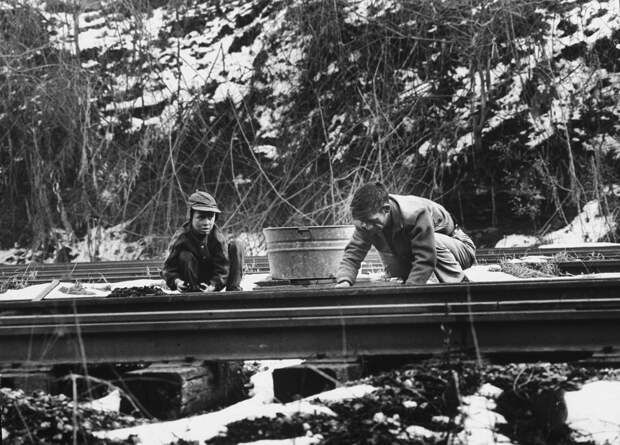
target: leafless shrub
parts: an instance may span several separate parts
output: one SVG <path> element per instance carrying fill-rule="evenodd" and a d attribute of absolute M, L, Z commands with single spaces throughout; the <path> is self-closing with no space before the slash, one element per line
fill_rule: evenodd
<path fill-rule="evenodd" d="M 348 222 L 347 204 L 353 191 L 364 181 L 381 180 L 395 193 L 416 193 L 445 203 L 463 223 L 499 225 L 508 217 L 525 220 L 536 230 L 547 231 L 568 220 L 566 214 L 590 199 L 607 200 L 605 188 L 619 178 L 603 149 L 573 141 L 572 126 L 592 127 L 592 122 L 566 122 L 545 142 L 530 148 L 524 135 L 532 131 L 531 120 L 548 111 L 567 75 L 559 68 L 551 54 L 544 54 L 530 66 L 530 57 L 543 45 L 548 26 L 541 7 L 561 15 L 571 5 L 523 0 L 511 2 L 420 1 L 391 3 L 382 11 L 369 10 L 368 18 L 356 21 L 355 2 L 319 0 L 294 4 L 255 2 L 245 13 L 265 16 L 288 6 L 282 31 L 299 37 L 305 55 L 297 62 L 298 86 L 285 96 L 275 97 L 270 85 L 278 77 L 266 61 L 285 45 L 275 37 L 267 40 L 262 53 L 256 58 L 249 91 L 241 101 L 212 102 L 207 99 L 214 86 L 207 82 L 191 103 L 179 103 L 171 133 L 154 128 L 128 133 L 129 112 L 105 109 L 115 99 L 145 97 L 139 81 L 132 90 L 120 90 L 105 69 L 84 70 L 81 63 L 79 34 L 75 32 L 74 53 L 50 44 L 46 20 L 35 10 L 18 2 L 1 24 L 9 39 L 0 40 L 0 139 L 1 205 L 13 210 L 0 219 L 8 234 L 25 230 L 21 240 L 38 247 L 49 242 L 51 227 L 62 227 L 69 233 L 84 237 L 94 227 L 130 222 L 129 232 L 137 237 L 154 236 L 153 253 L 166 247 L 166 239 L 186 217 L 185 196 L 200 187 L 215 194 L 225 211 L 220 222 L 234 233 L 259 233 L 264 226 L 341 224 Z M 122 65 L 126 75 L 146 80 L 145 65 L 156 75 L 159 63 L 149 56 L 149 45 L 166 44 L 167 38 L 183 34 L 182 24 L 193 3 L 169 5 L 175 23 L 154 43 L 144 37 L 143 15 L 151 6 L 143 2 L 124 1 L 107 5 L 105 11 L 131 20 L 135 49 L 119 51 L 117 69 Z M 523 109 L 493 127 L 488 123 L 503 111 L 498 101 L 518 82 L 522 86 L 518 104 Z M 262 135 L 257 109 L 270 108 L 285 100 L 271 136 Z M 588 116 L 607 110 L 604 100 L 589 101 L 593 88 L 579 91 Z M 582 60 L 594 68 L 605 62 L 592 56 Z M 277 157 L 266 156 L 258 147 L 274 146 Z M 68 8 L 67 13 L 75 18 L 82 10 Z M 5 235 L 0 242 L 14 242 L 14 236 Z M 180 92 L 181 61 L 176 74 Z M 505 67 L 507 74 L 497 75 L 497 67 Z M 612 202 L 603 207 L 611 213 Z"/>

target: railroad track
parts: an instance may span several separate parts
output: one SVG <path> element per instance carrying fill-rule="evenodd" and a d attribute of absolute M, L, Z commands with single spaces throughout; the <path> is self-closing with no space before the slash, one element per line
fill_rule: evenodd
<path fill-rule="evenodd" d="M 9 265 L 0 266 L 0 280 L 16 280 L 36 284 L 47 282 L 56 279 L 63 281 L 106 282 L 115 282 L 146 278 L 147 279 L 159 279 L 162 260 L 137 260 L 131 261 L 80 263 Z M 562 272 L 570 274 L 610 272 L 620 272 L 620 246 L 602 246 L 595 249 L 591 247 L 569 248 L 549 248 L 545 249 L 527 248 L 479 249 L 477 253 L 478 262 L 483 264 L 496 263 L 503 259 L 520 258 L 529 255 L 555 257 L 554 262 Z M 269 264 L 266 256 L 251 256 L 246 258 L 244 266 L 246 273 L 269 273 Z M 377 253 L 371 253 L 362 264 L 362 272 L 376 272 L 382 270 L 382 265 Z"/>
<path fill-rule="evenodd" d="M 563 258 L 562 262 L 577 261 L 616 260 L 620 260 L 620 245 L 606 245 L 602 246 L 561 247 L 547 247 L 543 248 L 533 247 L 489 248 L 477 249 L 477 258 L 480 263 L 494 263 L 504 259 L 519 258 L 527 256 L 543 256 L 559 258 Z"/>
<path fill-rule="evenodd" d="M 160 272 L 163 260 L 136 260 L 131 261 L 53 264 L 33 264 L 13 266 L 0 266 L 0 280 L 9 280 L 24 281 L 30 284 L 38 284 L 57 279 L 64 281 L 102 282 L 115 282 L 139 279 L 161 279 Z M 244 265 L 245 273 L 269 273 L 269 266 L 267 257 L 252 257 L 245 261 Z M 370 258 L 362 264 L 362 271 L 373 272 L 383 269 L 380 258 Z"/>
<path fill-rule="evenodd" d="M 208 294 L 191 294 L 128 298 L 81 298 L 36 302 L 24 301 L 0 302 L 0 363 L 35 363 L 39 364 L 155 361 L 184 359 L 227 360 L 281 358 L 333 358 L 357 356 L 435 354 L 448 351 L 471 353 L 477 347 L 481 354 L 528 352 L 554 352 L 603 353 L 620 349 L 620 279 L 588 279 L 539 280 L 496 283 L 468 283 L 436 286 L 357 286 L 349 289 L 315 288 L 264 290 Z"/>

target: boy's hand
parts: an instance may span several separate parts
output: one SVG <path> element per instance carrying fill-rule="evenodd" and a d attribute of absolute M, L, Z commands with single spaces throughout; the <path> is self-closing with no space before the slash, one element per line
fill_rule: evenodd
<path fill-rule="evenodd" d="M 211 292 L 215 291 L 215 286 L 211 284 L 202 283 L 201 282 L 200 287 L 203 292 Z"/>
<path fill-rule="evenodd" d="M 334 286 L 337 288 L 343 288 L 350 287 L 353 285 L 348 281 L 343 281 L 338 283 Z"/>
<path fill-rule="evenodd" d="M 179 278 L 176 278 L 175 281 L 176 288 L 180 291 L 184 291 L 188 288 L 183 280 Z"/>

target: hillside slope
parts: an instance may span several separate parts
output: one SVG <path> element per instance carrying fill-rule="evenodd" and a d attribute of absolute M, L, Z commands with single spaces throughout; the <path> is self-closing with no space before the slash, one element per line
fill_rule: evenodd
<path fill-rule="evenodd" d="M 620 13 L 617 1 L 410 1 L 286 1 L 90 2 L 73 9 L 58 0 L 34 7 L 6 2 L 3 11 L 3 59 L 0 114 L 2 191 L 1 204 L 12 211 L 0 216 L 4 245 L 17 241 L 34 245 L 89 233 L 93 228 L 126 222 L 136 237 L 150 235 L 156 251 L 185 214 L 185 196 L 198 187 L 215 193 L 225 210 L 224 221 L 232 232 L 258 232 L 267 225 L 328 224 L 347 222 L 346 203 L 353 189 L 365 180 L 382 180 L 395 192 L 417 193 L 443 202 L 466 228 L 476 232 L 479 245 L 490 243 L 516 228 L 542 234 L 567 223 L 590 199 L 599 200 L 603 212 L 613 213 L 620 194 L 619 82 L 620 78 Z"/>

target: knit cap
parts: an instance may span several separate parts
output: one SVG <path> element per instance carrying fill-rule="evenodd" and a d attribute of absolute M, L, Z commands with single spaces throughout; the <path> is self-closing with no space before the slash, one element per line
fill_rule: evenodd
<path fill-rule="evenodd" d="M 202 211 L 208 211 L 216 213 L 221 213 L 214 198 L 208 193 L 201 191 L 197 191 L 190 195 L 189 200 L 189 208 L 193 210 Z"/>

